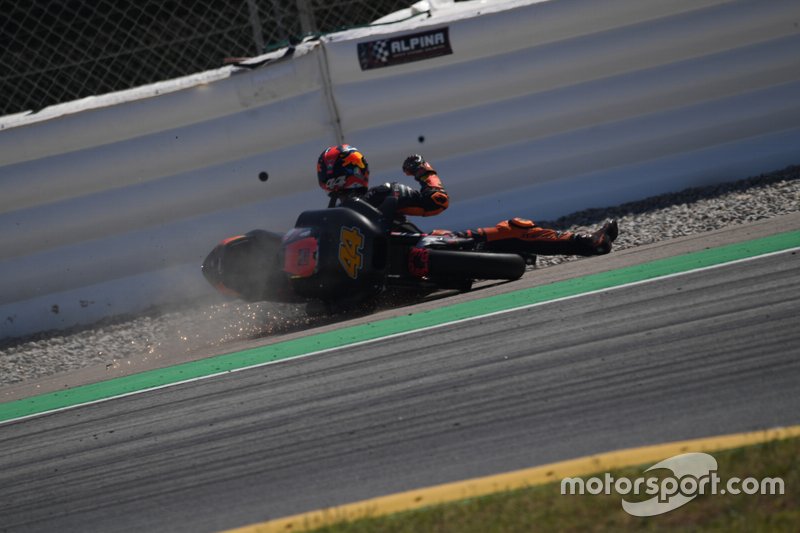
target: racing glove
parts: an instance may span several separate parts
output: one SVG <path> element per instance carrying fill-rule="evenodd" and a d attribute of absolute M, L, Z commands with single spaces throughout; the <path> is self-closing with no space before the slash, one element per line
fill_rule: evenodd
<path fill-rule="evenodd" d="M 402 167 L 404 173 L 415 178 L 415 180 L 420 181 L 426 176 L 436 172 L 430 164 L 424 160 L 423 155 L 415 154 L 406 158 Z"/>

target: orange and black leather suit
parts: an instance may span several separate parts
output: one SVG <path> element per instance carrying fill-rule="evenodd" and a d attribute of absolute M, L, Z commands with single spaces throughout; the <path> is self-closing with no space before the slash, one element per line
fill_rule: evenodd
<path fill-rule="evenodd" d="M 446 230 L 434 230 L 433 235 L 449 235 L 460 239 L 470 247 L 492 251 L 538 255 L 600 255 L 608 253 L 618 233 L 617 222 L 612 220 L 607 221 L 597 230 L 589 235 L 540 227 L 530 220 L 519 218 L 513 218 L 502 222 L 493 227 L 485 227 L 457 232 Z M 377 208 L 390 196 L 397 198 L 397 215 L 434 216 L 448 208 L 449 198 L 437 173 L 430 164 L 417 155 L 408 157 L 403 165 L 404 172 L 414 177 L 420 184 L 420 191 L 399 183 L 388 183 L 369 189 L 362 198 Z M 398 217 L 398 229 L 411 228 L 415 226 L 406 223 L 403 217 Z"/>
<path fill-rule="evenodd" d="M 375 207 L 380 207 L 389 196 L 397 198 L 397 207 L 395 213 L 399 215 L 428 217 L 439 214 L 449 206 L 449 197 L 436 172 L 429 163 L 425 162 L 420 159 L 416 165 L 407 162 L 403 168 L 406 173 L 413 176 L 420 184 L 419 191 L 402 183 L 386 183 L 369 189 L 362 198 Z"/>
<path fill-rule="evenodd" d="M 618 226 L 616 220 L 608 220 L 597 230 L 590 234 L 585 234 L 562 231 L 537 226 L 533 221 L 521 218 L 513 218 L 502 222 L 493 227 L 487 227 L 451 233 L 456 237 L 474 239 L 484 249 L 499 252 L 521 253 L 539 255 L 576 255 L 589 256 L 610 253 L 613 241 L 618 237 Z M 434 233 L 445 235 L 448 233 L 435 229 Z"/>

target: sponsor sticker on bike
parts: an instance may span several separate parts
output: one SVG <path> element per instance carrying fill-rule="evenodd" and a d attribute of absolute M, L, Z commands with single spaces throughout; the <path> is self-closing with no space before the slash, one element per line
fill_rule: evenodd
<path fill-rule="evenodd" d="M 357 279 L 360 270 L 363 264 L 363 254 L 362 254 L 364 239 L 363 235 L 357 227 L 341 227 L 338 260 L 350 278 Z"/>

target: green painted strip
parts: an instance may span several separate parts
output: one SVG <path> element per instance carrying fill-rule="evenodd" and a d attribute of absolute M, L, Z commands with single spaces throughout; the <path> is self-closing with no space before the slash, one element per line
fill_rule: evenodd
<path fill-rule="evenodd" d="M 251 366 L 295 357 L 319 351 L 456 321 L 594 291 L 756 256 L 800 246 L 800 231 L 793 231 L 768 237 L 687 254 L 620 269 L 567 280 L 403 316 L 345 328 L 315 335 L 146 372 L 0 404 L 0 422 L 108 398 Z"/>

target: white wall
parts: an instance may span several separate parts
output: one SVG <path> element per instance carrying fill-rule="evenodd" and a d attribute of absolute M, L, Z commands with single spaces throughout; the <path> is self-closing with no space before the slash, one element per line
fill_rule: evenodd
<path fill-rule="evenodd" d="M 517 0 L 505 2 L 475 2 L 392 25 L 342 32 L 298 47 L 291 59 L 270 54 L 266 65 L 253 69 L 225 68 L 191 77 L 51 108 L 33 116 L 0 118 L 0 337 L 89 322 L 110 314 L 139 311 L 147 306 L 210 295 L 198 266 L 215 242 L 226 236 L 258 227 L 280 230 L 291 226 L 300 209 L 326 204 L 315 182 L 314 167 L 318 152 L 341 137 L 365 151 L 376 182 L 401 178 L 399 166 L 405 155 L 419 151 L 435 163 L 453 199 L 449 211 L 421 223 L 427 228 L 489 224 L 514 215 L 544 219 L 586 207 L 609 205 L 687 186 L 741 177 L 795 163 L 800 152 L 800 3 L 790 0 L 759 2 L 639 0 L 555 0 L 533 3 Z M 357 60 L 356 43 L 418 30 L 448 26 L 454 54 L 409 64 L 362 71 Z M 270 173 L 266 184 L 257 179 L 261 171 Z"/>

